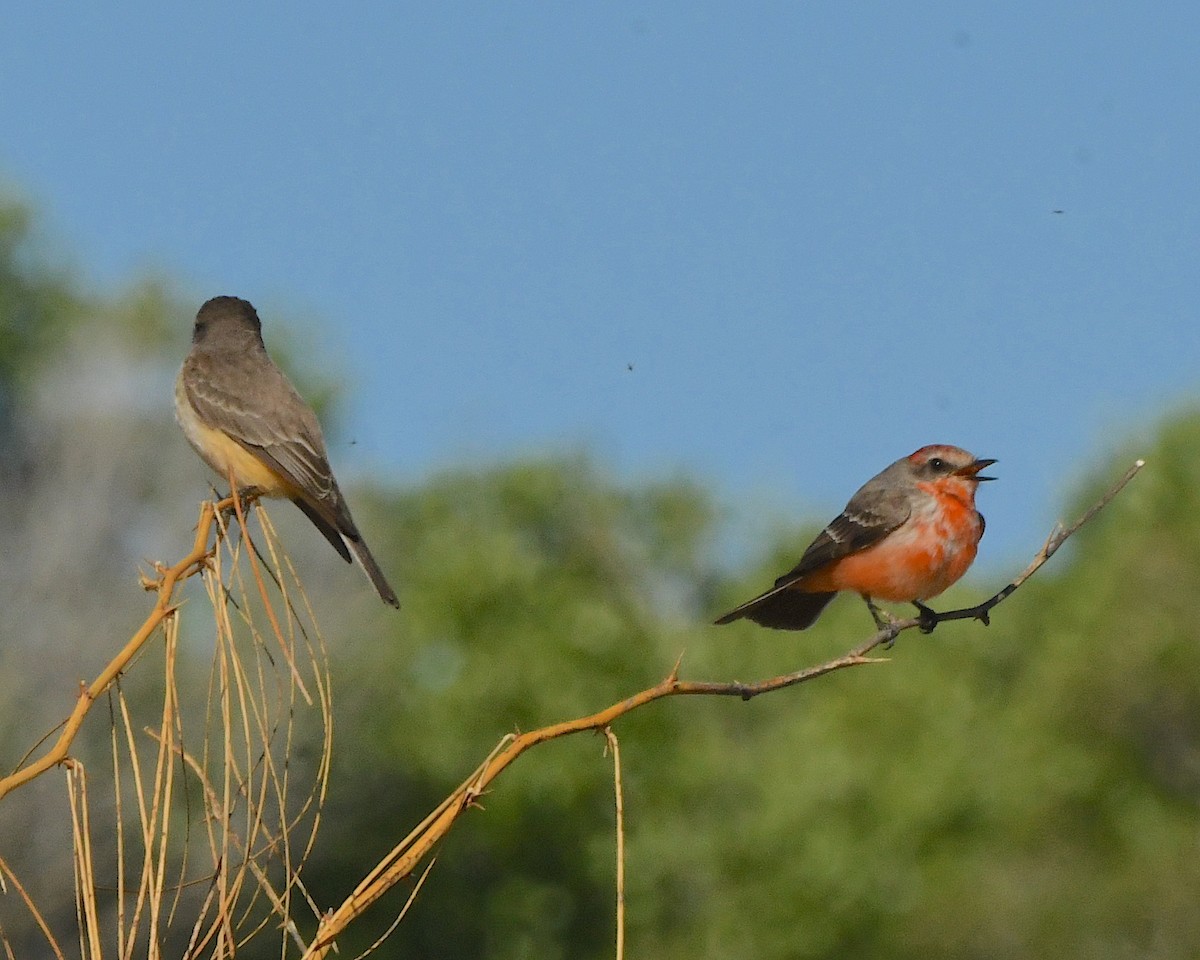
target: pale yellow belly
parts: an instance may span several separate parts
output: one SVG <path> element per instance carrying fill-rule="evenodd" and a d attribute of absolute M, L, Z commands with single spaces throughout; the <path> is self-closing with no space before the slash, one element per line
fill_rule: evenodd
<path fill-rule="evenodd" d="M 177 419 L 188 441 L 206 463 L 225 481 L 232 474 L 238 489 L 256 488 L 264 496 L 292 498 L 294 490 L 251 452 L 219 430 L 202 423 L 196 414 L 180 382 L 176 389 L 176 411 Z"/>

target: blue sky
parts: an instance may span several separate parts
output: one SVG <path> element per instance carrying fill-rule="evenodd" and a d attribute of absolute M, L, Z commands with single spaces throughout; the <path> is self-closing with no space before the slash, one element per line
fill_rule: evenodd
<path fill-rule="evenodd" d="M 0 174 L 43 213 L 51 235 L 94 282 L 115 290 L 149 268 L 169 272 L 197 301 L 225 292 L 253 299 L 271 331 L 303 319 L 347 393 L 331 456 L 344 474 L 373 471 L 407 483 L 445 465 L 585 446 L 622 477 L 691 474 L 714 487 L 745 530 L 780 516 L 825 520 L 871 473 L 926 442 L 954 442 L 1001 461 L 981 498 L 990 526 L 982 557 L 1014 564 L 1033 550 L 1083 473 L 1121 441 L 1147 432 L 1163 409 L 1194 397 L 1200 365 L 1200 176 L 1200 7 L 1190 3 L 819 3 L 727 4 L 698 1 L 685 4 L 562 3 L 106 5 L 13 8 L 0 38 Z"/>

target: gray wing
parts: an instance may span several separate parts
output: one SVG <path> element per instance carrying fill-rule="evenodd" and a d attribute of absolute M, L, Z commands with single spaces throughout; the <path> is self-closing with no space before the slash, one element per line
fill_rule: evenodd
<path fill-rule="evenodd" d="M 882 492 L 870 482 L 853 497 L 841 514 L 825 527 L 809 546 L 796 566 L 776 580 L 773 587 L 718 618 L 714 623 L 722 625 L 744 617 L 771 628 L 802 630 L 810 626 L 833 597 L 834 593 L 809 593 L 788 589 L 806 575 L 835 560 L 867 548 L 901 525 L 908 519 L 911 509 L 905 495 Z"/>
<path fill-rule="evenodd" d="M 861 490 L 839 515 L 825 527 L 809 546 L 796 566 L 776 580 L 775 588 L 785 587 L 831 562 L 869 547 L 903 524 L 909 517 L 911 509 L 906 497 L 902 494 L 864 496 Z"/>
<path fill-rule="evenodd" d="M 354 529 L 327 458 L 323 438 L 315 415 L 275 364 L 261 356 L 221 357 L 221 364 L 209 364 L 202 355 L 189 357 L 183 378 L 187 396 L 202 421 L 222 431 L 267 463 L 274 471 L 303 493 L 305 501 L 329 524 L 348 533 Z M 250 391 L 254 391 L 252 403 L 247 399 Z"/>
<path fill-rule="evenodd" d="M 348 563 L 354 551 L 380 597 L 388 604 L 399 608 L 397 597 L 362 538 L 333 476 L 316 416 L 280 370 L 263 354 L 239 354 L 233 357 L 223 356 L 218 364 L 209 363 L 203 355 L 190 355 L 185 362 L 183 380 L 187 398 L 203 422 L 219 429 L 251 452 L 301 493 L 293 501 Z M 253 403 L 246 401 L 252 391 Z"/>

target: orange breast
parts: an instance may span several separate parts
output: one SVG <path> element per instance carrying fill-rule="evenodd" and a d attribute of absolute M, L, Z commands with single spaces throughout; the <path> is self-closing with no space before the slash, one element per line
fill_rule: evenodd
<path fill-rule="evenodd" d="M 961 578 L 975 558 L 983 526 L 976 511 L 956 498 L 938 497 L 930 501 L 929 508 L 915 514 L 902 526 L 874 545 L 836 561 L 804 578 L 796 587 L 807 592 L 820 592 L 849 590 L 891 602 L 908 602 L 935 597 Z"/>

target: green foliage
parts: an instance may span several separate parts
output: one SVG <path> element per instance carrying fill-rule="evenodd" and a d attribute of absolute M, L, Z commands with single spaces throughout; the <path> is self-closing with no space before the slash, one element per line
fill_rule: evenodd
<path fill-rule="evenodd" d="M 0 197 L 0 421 L 10 414 L 15 394 L 33 382 L 52 346 L 60 339 L 65 328 L 77 319 L 82 308 L 66 271 L 49 267 L 37 249 L 34 237 L 32 216 L 28 208 L 18 202 Z"/>

